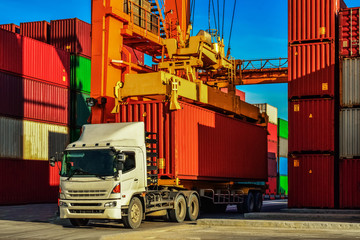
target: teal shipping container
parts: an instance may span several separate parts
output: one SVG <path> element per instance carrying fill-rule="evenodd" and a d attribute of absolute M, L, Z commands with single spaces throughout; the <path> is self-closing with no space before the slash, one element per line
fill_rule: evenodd
<path fill-rule="evenodd" d="M 76 55 L 71 55 L 70 60 L 71 65 L 70 76 L 70 85 L 71 89 L 82 92 L 90 93 L 91 85 L 91 59 Z"/>
<path fill-rule="evenodd" d="M 278 136 L 282 138 L 288 139 L 288 121 L 278 118 Z"/>
<path fill-rule="evenodd" d="M 75 127 L 79 128 L 83 125 L 88 123 L 87 121 L 90 115 L 90 107 L 87 106 L 86 99 L 90 98 L 90 94 L 76 91 L 71 91 L 70 98 L 71 105 L 70 122 L 70 126 L 74 128 Z"/>

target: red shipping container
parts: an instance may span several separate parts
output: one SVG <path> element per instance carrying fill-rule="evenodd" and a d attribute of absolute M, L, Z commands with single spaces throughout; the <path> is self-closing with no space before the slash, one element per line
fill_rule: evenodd
<path fill-rule="evenodd" d="M 360 208 L 360 159 L 341 159 L 339 167 L 340 183 L 340 208 Z"/>
<path fill-rule="evenodd" d="M 59 172 L 58 167 L 49 167 L 48 161 L 19 160 L 15 159 L 0 159 L 0 169 L 2 169 L 2 174 L 0 174 L 0 191 L 4 194 L 0 194 L 0 205 L 39 203 L 56 203 L 58 198 Z"/>
<path fill-rule="evenodd" d="M 135 64 L 143 65 L 145 64 L 144 59 L 144 53 L 141 52 L 137 50 L 127 46 L 124 46 L 129 53 L 130 53 L 131 57 L 131 62 Z M 128 60 L 125 54 L 122 55 L 123 60 L 128 61 Z"/>
<path fill-rule="evenodd" d="M 0 70 L 9 72 L 30 78 L 48 82 L 52 84 L 69 87 L 70 59 L 69 54 L 50 45 L 16 34 L 0 29 Z"/>
<path fill-rule="evenodd" d="M 360 56 L 360 43 L 359 39 L 360 27 L 360 20 L 359 16 L 360 8 L 347 8 L 342 10 L 339 15 L 339 40 L 340 55 L 347 57 L 355 57 Z"/>
<path fill-rule="evenodd" d="M 87 23 L 76 18 L 71 19 L 55 20 L 50 21 L 51 27 L 50 40 L 50 44 L 55 46 L 55 47 L 63 49 L 70 53 L 82 55 L 87 57 L 91 57 L 91 24 Z"/>
<path fill-rule="evenodd" d="M 268 152 L 275 153 L 277 157 L 278 149 L 278 142 L 270 141 L 269 140 L 267 144 L 268 146 Z"/>
<path fill-rule="evenodd" d="M 50 35 L 50 25 L 51 24 L 46 21 L 38 21 L 34 22 L 30 22 L 20 23 L 20 34 L 24 36 L 28 37 L 47 43 L 49 43 Z"/>
<path fill-rule="evenodd" d="M 269 177 L 266 183 L 268 186 L 268 190 L 267 188 L 265 194 L 268 195 L 276 195 L 277 193 L 277 177 Z"/>
<path fill-rule="evenodd" d="M 312 40 L 335 39 L 336 31 L 336 23 L 335 19 L 340 6 L 340 0 L 288 0 L 288 38 L 290 43 L 295 42 L 308 41 Z"/>
<path fill-rule="evenodd" d="M 269 123 L 268 122 L 268 126 L 267 127 L 269 135 L 268 136 L 268 141 L 277 142 L 278 140 L 278 136 L 277 138 L 278 133 L 277 129 L 278 131 L 277 125 Z"/>
<path fill-rule="evenodd" d="M 289 98 L 308 96 L 334 96 L 335 68 L 335 43 L 312 43 L 310 44 L 306 44 L 290 46 L 288 55 L 289 57 L 289 79 L 288 94 Z"/>
<path fill-rule="evenodd" d="M 236 119 L 193 105 L 181 101 L 182 110 L 170 111 L 168 103 L 159 102 L 151 101 L 153 102 L 132 103 L 121 106 L 120 112 L 116 117 L 116 122 L 128 122 L 145 121 L 146 131 L 158 133 L 159 149 L 159 162 L 160 176 L 165 177 L 195 180 L 232 181 L 253 180 L 266 181 L 268 172 L 266 144 L 267 134 L 266 130 L 261 127 Z"/>
<path fill-rule="evenodd" d="M 274 153 L 268 153 L 268 176 L 271 177 L 276 177 L 277 175 L 277 161 L 276 154 Z"/>
<path fill-rule="evenodd" d="M 69 93 L 67 88 L 57 86 L 33 80 L 30 80 L 22 77 L 0 72 L 0 102 L 7 104 L 0 104 L 0 114 L 7 116 L 17 117 L 53 123 L 68 125 L 68 103 Z"/>
<path fill-rule="evenodd" d="M 240 97 L 240 100 L 245 101 L 245 92 L 241 91 L 237 89 L 236 90 L 235 95 Z M 220 90 L 223 92 L 228 93 L 228 88 L 221 88 Z"/>
<path fill-rule="evenodd" d="M 15 33 L 20 33 L 20 29 L 19 26 L 18 26 L 14 24 L 2 24 L 1 26 L 0 24 L 0 29 L 2 29 Z"/>
<path fill-rule="evenodd" d="M 288 193 L 288 208 L 302 208 L 306 207 L 317 208 L 334 208 L 334 157 L 329 155 L 305 155 L 291 156 L 288 160 L 288 170 L 289 168 L 288 177 L 289 181 L 288 184 L 289 188 Z"/>
<path fill-rule="evenodd" d="M 334 123 L 335 119 L 334 108 L 334 100 L 328 99 L 302 99 L 304 100 L 289 101 L 289 134 L 288 149 L 289 153 L 302 152 L 304 153 L 315 152 L 321 153 L 334 152 L 334 135 L 335 127 Z"/>

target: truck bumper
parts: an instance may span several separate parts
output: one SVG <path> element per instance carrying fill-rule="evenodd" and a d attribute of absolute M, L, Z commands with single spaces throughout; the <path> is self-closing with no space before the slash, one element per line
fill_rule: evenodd
<path fill-rule="evenodd" d="M 121 200 L 113 200 L 107 199 L 109 200 L 86 200 L 88 201 L 80 200 L 60 200 L 60 208 L 59 206 L 60 214 L 60 218 L 75 218 L 98 219 L 122 219 L 121 212 L 121 203 L 120 205 Z M 105 206 L 106 203 L 115 203 L 116 201 L 116 206 Z"/>

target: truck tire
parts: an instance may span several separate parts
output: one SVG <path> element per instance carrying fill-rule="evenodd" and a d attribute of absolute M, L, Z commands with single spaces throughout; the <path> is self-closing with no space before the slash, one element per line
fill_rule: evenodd
<path fill-rule="evenodd" d="M 188 201 L 187 214 L 187 219 L 191 221 L 196 221 L 199 215 L 200 208 L 199 201 L 198 197 L 194 194 L 191 194 Z"/>
<path fill-rule="evenodd" d="M 255 195 L 255 199 L 254 212 L 260 212 L 262 207 L 263 202 L 263 198 L 261 193 L 260 192 L 256 192 Z"/>
<path fill-rule="evenodd" d="M 185 198 L 183 195 L 179 194 L 176 198 L 174 204 L 174 208 L 170 210 L 169 211 L 169 217 L 171 221 L 180 223 L 184 221 L 186 216 L 187 207 Z"/>
<path fill-rule="evenodd" d="M 139 198 L 135 197 L 134 196 L 130 202 L 127 216 L 124 216 L 123 219 L 123 223 L 126 228 L 128 228 L 135 229 L 139 227 L 142 221 L 143 217 L 143 207 L 141 202 Z"/>
<path fill-rule="evenodd" d="M 72 225 L 77 227 L 82 226 L 86 226 L 88 224 L 89 220 L 90 219 L 84 219 L 70 218 L 70 221 Z"/>
<path fill-rule="evenodd" d="M 254 196 L 252 192 L 249 192 L 247 196 L 244 201 L 243 206 L 243 212 L 245 213 L 249 213 L 254 211 L 255 200 Z"/>

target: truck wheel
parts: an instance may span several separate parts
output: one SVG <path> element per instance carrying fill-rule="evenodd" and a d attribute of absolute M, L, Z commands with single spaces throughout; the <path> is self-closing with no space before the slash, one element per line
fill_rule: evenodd
<path fill-rule="evenodd" d="M 72 225 L 77 227 L 82 226 L 86 226 L 88 224 L 89 220 L 90 219 L 83 219 L 71 218 L 70 221 Z"/>
<path fill-rule="evenodd" d="M 178 195 L 174 203 L 174 208 L 170 210 L 169 211 L 169 217 L 171 221 L 180 223 L 183 222 L 186 216 L 186 209 L 187 209 L 186 205 L 186 201 L 183 195 Z"/>
<path fill-rule="evenodd" d="M 196 221 L 199 215 L 199 201 L 198 197 L 194 194 L 192 194 L 189 198 L 189 200 L 187 210 L 187 219 L 191 221 Z"/>
<path fill-rule="evenodd" d="M 260 192 L 256 192 L 255 195 L 255 200 L 254 211 L 256 212 L 260 212 L 262 207 L 263 201 L 262 194 Z"/>
<path fill-rule="evenodd" d="M 248 213 L 253 212 L 254 208 L 255 202 L 254 196 L 252 192 L 249 192 L 247 196 L 244 201 L 243 209 L 244 213 Z"/>
<path fill-rule="evenodd" d="M 139 198 L 135 197 L 130 201 L 130 202 L 128 210 L 128 215 L 123 217 L 123 223 L 126 228 L 129 228 L 134 229 L 139 227 L 143 218 L 143 209 L 142 204 Z"/>

